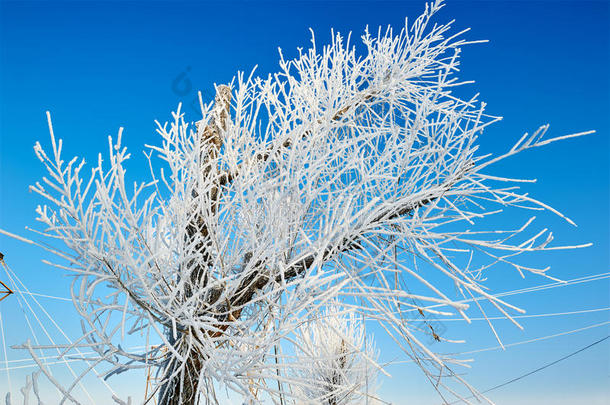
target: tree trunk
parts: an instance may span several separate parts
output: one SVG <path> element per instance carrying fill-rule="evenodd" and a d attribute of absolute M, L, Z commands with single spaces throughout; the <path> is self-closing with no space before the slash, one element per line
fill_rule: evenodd
<path fill-rule="evenodd" d="M 168 369 L 164 370 L 163 377 L 170 376 L 181 367 L 184 367 L 181 372 L 163 383 L 159 395 L 159 405 L 194 405 L 198 403 L 199 383 L 204 360 L 203 356 L 197 352 L 184 353 L 187 363 L 183 365 L 177 362 L 168 363 Z M 202 145 L 203 154 L 208 156 L 202 156 L 203 161 L 213 162 L 222 144 L 221 132 L 226 130 L 227 122 L 230 118 L 230 109 L 231 91 L 228 86 L 220 85 L 216 90 L 214 115 L 203 130 Z M 196 246 L 197 252 L 202 256 L 203 262 L 211 266 L 209 231 L 202 217 L 196 216 L 187 228 L 187 242 L 194 240 L 201 240 Z M 186 287 L 184 293 L 185 302 L 192 296 L 194 291 L 207 284 L 207 273 L 208 269 L 197 266 L 192 266 L 189 282 Z M 207 196 L 212 202 L 212 211 L 216 213 L 219 189 L 220 185 L 210 190 Z M 203 170 L 204 177 L 209 177 L 211 170 L 211 166 L 205 166 Z M 182 336 L 181 332 L 177 340 L 171 344 L 178 350 Z"/>
<path fill-rule="evenodd" d="M 194 405 L 198 403 L 199 383 L 200 372 L 203 366 L 203 359 L 198 355 L 193 353 L 188 356 L 183 371 L 165 383 L 159 396 L 159 405 Z M 167 371 L 165 375 L 171 375 L 176 369 L 180 367 L 180 363 L 172 363 L 172 369 Z"/>

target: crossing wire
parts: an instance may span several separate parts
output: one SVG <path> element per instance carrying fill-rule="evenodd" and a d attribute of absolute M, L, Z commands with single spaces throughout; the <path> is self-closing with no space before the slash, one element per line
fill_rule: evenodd
<path fill-rule="evenodd" d="M 533 374 L 543 370 L 549 367 L 569 358 L 590 348 L 610 338 L 610 334 L 580 349 L 562 357 L 552 362 L 547 364 L 527 373 L 501 384 L 495 386 L 482 392 L 486 393 L 497 389 L 520 380 Z"/>
<path fill-rule="evenodd" d="M 2 314 L 0 310 L 0 332 L 2 340 L 4 359 L 4 361 L 7 373 L 8 389 L 12 391 L 12 387 L 10 375 L 8 363 L 8 355 L 6 343 L 5 338 Z"/>
<path fill-rule="evenodd" d="M 541 371 L 558 363 L 569 358 L 586 350 L 596 345 L 601 343 L 610 338 L 610 334 L 588 345 L 566 355 L 556 360 L 546 364 L 536 369 L 505 382 L 485 390 L 480 393 L 484 394 L 515 382 Z M 461 401 L 454 401 L 449 405 L 455 404 L 461 402 Z M 475 396 L 471 396 L 465 399 L 473 398 Z"/>

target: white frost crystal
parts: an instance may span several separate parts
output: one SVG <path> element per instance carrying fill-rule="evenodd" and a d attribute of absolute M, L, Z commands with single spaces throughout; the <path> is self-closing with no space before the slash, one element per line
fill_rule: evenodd
<path fill-rule="evenodd" d="M 456 315 L 467 319 L 475 312 L 493 309 L 508 318 L 519 309 L 490 293 L 482 284 L 485 272 L 499 262 L 522 273 L 545 275 L 546 270 L 527 267 L 517 261 L 521 253 L 571 247 L 551 247 L 551 232 L 528 233 L 532 220 L 508 230 L 485 229 L 485 219 L 507 207 L 554 210 L 514 188 L 515 180 L 485 174 L 489 165 L 525 150 L 579 134 L 544 140 L 546 126 L 520 139 L 510 151 L 498 157 L 477 155 L 477 136 L 496 119 L 485 114 L 484 105 L 475 98 L 462 100 L 455 95 L 460 49 L 468 43 L 446 25 L 430 24 L 430 19 L 443 5 L 437 0 L 396 35 L 390 30 L 363 34 L 364 53 L 357 52 L 350 39 L 335 33 L 331 44 L 319 49 L 315 41 L 294 60 L 280 59 L 280 72 L 266 79 L 238 74 L 230 86 L 218 86 L 216 100 L 202 107 L 201 121 L 188 123 L 179 108 L 169 123 L 158 125 L 161 145 L 147 147 L 153 179 L 131 185 L 125 177 L 130 155 L 118 136 L 90 172 L 79 159 L 62 160 L 62 142 L 52 134 L 50 154 L 36 143 L 35 152 L 49 174 L 31 189 L 48 201 L 36 211 L 60 266 L 73 274 L 72 297 L 83 322 L 83 338 L 61 352 L 68 357 L 79 346 L 96 352 L 87 359 L 109 366 L 106 375 L 149 366 L 158 371 L 156 389 L 150 391 L 165 404 L 193 403 L 199 394 L 206 403 L 218 403 L 216 391 L 227 389 L 251 402 L 303 403 L 319 397 L 337 404 L 374 402 L 375 377 L 384 373 L 370 342 L 365 343 L 364 325 L 408 355 L 442 394 L 481 398 L 453 369 L 454 360 L 437 354 L 421 338 L 444 338 L 405 319 L 433 314 Z M 145 350 L 128 348 L 120 343 L 131 333 L 146 336 Z M 451 381 L 465 384 L 472 391 L 461 395 Z M 61 389 L 67 399 L 76 384 Z"/>

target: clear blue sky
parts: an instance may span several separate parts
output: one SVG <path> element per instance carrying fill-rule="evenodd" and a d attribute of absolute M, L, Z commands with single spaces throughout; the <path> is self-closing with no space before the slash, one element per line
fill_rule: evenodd
<path fill-rule="evenodd" d="M 211 98 L 214 83 L 227 83 L 238 70 L 248 71 L 256 64 L 261 75 L 276 71 L 280 46 L 288 57 L 309 44 L 311 27 L 321 45 L 329 39 L 331 28 L 360 35 L 366 25 L 403 27 L 405 16 L 416 17 L 423 10 L 423 1 L 399 2 L 236 2 L 223 4 L 207 2 L 4 2 L 0 2 L 0 228 L 23 235 L 25 225 L 33 225 L 38 199 L 26 188 L 43 174 L 31 148 L 37 139 L 48 143 L 45 110 L 52 112 L 56 135 L 64 139 L 66 156 L 77 154 L 93 161 L 98 151 L 106 151 L 108 135 L 125 126 L 124 143 L 137 153 L 145 143 L 156 143 L 153 120 L 166 121 L 181 100 L 191 118 L 196 119 L 196 109 L 191 108 L 198 89 Z M 481 152 L 503 152 L 524 132 L 550 122 L 552 136 L 592 129 L 598 134 L 547 146 L 501 164 L 494 171 L 508 176 L 538 178 L 538 184 L 526 186 L 532 194 L 568 215 L 579 225 L 575 228 L 551 215 L 539 215 L 539 226 L 553 229 L 558 243 L 594 243 L 593 248 L 542 255 L 531 260 L 552 266 L 552 275 L 566 280 L 609 271 L 609 119 L 610 115 L 609 2 L 450 1 L 437 17 L 439 23 L 455 19 L 455 29 L 470 28 L 467 39 L 487 39 L 491 42 L 463 49 L 461 79 L 477 81 L 466 90 L 466 94 L 480 92 L 491 114 L 505 117 L 481 137 Z M 610 346 L 607 341 L 583 353 L 489 394 L 499 404 L 608 404 Z M 552 361 L 608 334 L 607 325 L 552 339 L 474 355 L 473 368 L 464 370 L 469 381 L 481 390 L 494 386 Z M 533 314 L 610 307 L 608 280 L 533 293 L 514 296 L 510 300 Z M 40 262 L 47 256 L 39 250 L 0 235 L 0 252 L 33 292 L 68 297 L 69 280 Z M 522 320 L 526 330 L 520 331 L 501 320 L 497 325 L 507 344 L 585 327 L 608 320 L 608 310 L 594 313 Z M 384 382 L 380 395 L 396 404 L 433 404 L 440 403 L 414 366 L 409 364 L 391 367 L 393 378 Z M 466 351 L 497 345 L 488 327 L 479 322 L 468 328 L 458 322 L 445 322 L 446 334 L 469 339 L 463 347 L 441 347 L 446 351 Z M 21 343 L 28 335 L 17 301 L 9 298 L 0 304 L 8 344 Z M 533 276 L 524 280 L 509 271 L 489 278 L 493 291 L 507 291 L 548 282 Z M 69 326 L 72 315 L 69 303 L 43 300 L 49 312 Z M 117 381 L 124 393 L 143 389 L 143 380 L 140 376 Z M 134 152 L 133 174 L 146 176 L 145 161 Z M 6 373 L 0 370 L 0 394 L 7 389 Z M 25 354 L 9 351 L 9 359 L 25 358 Z M 24 376 L 17 371 L 12 374 L 14 386 Z M 79 330 L 67 327 L 75 336 Z"/>

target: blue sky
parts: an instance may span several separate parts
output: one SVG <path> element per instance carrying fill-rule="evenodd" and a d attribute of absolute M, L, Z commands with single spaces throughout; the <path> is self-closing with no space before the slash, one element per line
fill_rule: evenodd
<path fill-rule="evenodd" d="M 51 110 L 56 135 L 64 139 L 66 156 L 78 154 L 92 160 L 107 147 L 107 137 L 125 126 L 124 143 L 134 151 L 156 142 L 154 119 L 165 122 L 180 101 L 192 119 L 198 118 L 192 105 L 198 89 L 211 99 L 214 83 L 227 83 L 238 70 L 250 71 L 257 64 L 260 76 L 277 70 L 278 46 L 289 57 L 295 55 L 297 47 L 308 47 L 312 28 L 320 45 L 329 41 L 331 28 L 360 35 L 366 25 L 402 27 L 406 16 L 414 18 L 422 12 L 424 1 L 394 2 L 191 2 L 0 2 L 0 228 L 23 235 L 25 226 L 34 224 L 34 209 L 40 201 L 27 188 L 44 174 L 31 149 L 35 141 L 49 142 L 44 111 Z M 471 27 L 467 39 L 487 39 L 491 42 L 463 48 L 460 79 L 477 81 L 464 90 L 465 94 L 480 93 L 491 114 L 505 117 L 480 138 L 482 153 L 507 151 L 522 133 L 549 122 L 551 136 L 593 129 L 596 135 L 566 141 L 526 153 L 497 166 L 492 173 L 539 179 L 537 184 L 525 186 L 531 194 L 563 212 L 578 224 L 577 229 L 551 215 L 539 215 L 539 226 L 552 228 L 559 244 L 594 242 L 593 248 L 541 255 L 531 260 L 552 266 L 552 275 L 566 280 L 609 271 L 609 146 L 609 2 L 450 1 L 435 19 L 442 23 L 455 19 L 455 30 Z M 579 355 L 489 394 L 499 404 L 600 404 L 609 402 L 610 346 L 607 341 Z M 469 381 L 482 390 L 531 371 L 608 334 L 608 325 L 551 339 L 473 355 L 473 368 L 464 370 Z M 535 314 L 610 307 L 608 280 L 512 296 L 511 301 Z M 31 291 L 67 298 L 69 280 L 40 262 L 47 257 L 42 251 L 0 235 L 0 250 Z M 507 344 L 577 329 L 608 320 L 608 310 L 585 314 L 523 319 L 524 332 L 500 320 L 498 327 Z M 397 404 L 433 404 L 440 403 L 414 366 L 409 364 L 392 367 L 393 378 L 382 383 L 381 396 Z M 445 322 L 446 334 L 468 338 L 466 345 L 452 351 L 474 350 L 497 345 L 484 323 L 464 324 Z M 17 301 L 9 298 L 0 304 L 8 344 L 18 344 L 28 336 Z M 489 277 L 494 292 L 506 291 L 548 283 L 544 279 L 505 272 Z M 73 321 L 69 303 L 40 299 L 48 311 L 69 326 Z M 140 376 L 118 381 L 124 392 L 144 387 Z M 146 177 L 145 160 L 134 152 L 133 173 Z M 6 373 L 0 370 L 0 393 L 7 389 Z M 17 371 L 12 374 L 14 386 L 24 376 Z M 9 359 L 23 358 L 25 354 L 9 351 Z M 67 327 L 75 335 L 78 329 Z"/>

